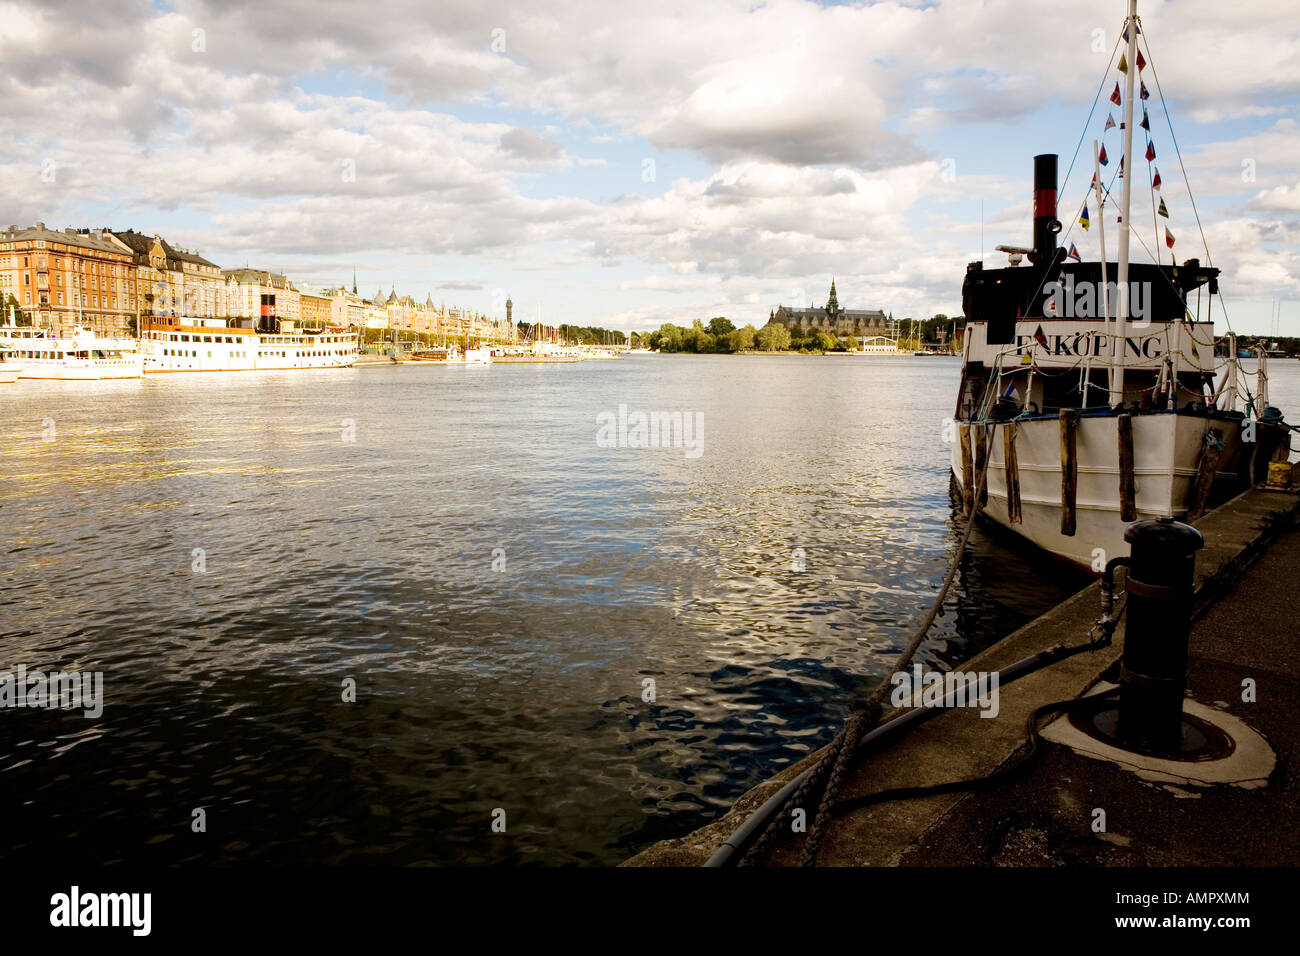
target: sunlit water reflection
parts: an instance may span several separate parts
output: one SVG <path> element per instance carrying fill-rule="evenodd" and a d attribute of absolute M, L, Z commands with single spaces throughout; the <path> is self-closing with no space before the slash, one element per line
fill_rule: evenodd
<path fill-rule="evenodd" d="M 740 792 L 829 739 L 850 698 L 878 681 L 937 589 L 956 541 L 942 422 L 951 412 L 959 364 L 944 358 L 651 357 L 563 366 L 423 367 L 227 376 L 161 376 L 125 383 L 22 383 L 1 389 L 5 561 L 0 573 L 0 667 L 103 670 L 107 697 L 102 718 L 34 710 L 0 711 L 0 844 L 9 855 L 57 849 L 63 859 L 130 862 L 413 863 L 617 862 L 646 844 L 713 820 Z M 1058 601 L 1081 582 L 979 534 L 923 658 L 937 667 L 962 659 Z M 705 413 L 704 453 L 597 447 L 596 415 L 619 408 Z M 191 833 L 191 812 L 204 807 L 208 832 Z M 506 810 L 507 834 L 491 833 L 491 812 Z M 358 684 L 357 703 L 342 702 L 345 678 Z M 1274 403 L 1293 385 L 1275 371 Z"/>

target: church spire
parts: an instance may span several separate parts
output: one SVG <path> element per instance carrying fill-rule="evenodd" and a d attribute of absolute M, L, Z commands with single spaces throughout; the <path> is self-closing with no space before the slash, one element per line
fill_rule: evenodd
<path fill-rule="evenodd" d="M 356 295 L 358 293 L 357 284 L 357 277 L 355 267 L 354 268 L 354 274 L 353 279 L 352 294 Z"/>
<path fill-rule="evenodd" d="M 826 311 L 833 315 L 839 312 L 839 307 L 837 297 L 835 281 L 833 277 L 828 300 L 826 307 Z"/>

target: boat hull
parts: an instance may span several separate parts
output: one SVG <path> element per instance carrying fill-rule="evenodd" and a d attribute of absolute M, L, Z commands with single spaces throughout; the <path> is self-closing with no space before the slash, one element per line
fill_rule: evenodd
<path fill-rule="evenodd" d="M 19 378 L 26 380 L 89 381 L 120 379 L 140 379 L 143 375 L 143 363 L 140 355 L 130 359 L 82 360 L 36 359 L 19 359 L 15 362 L 21 366 Z"/>
<path fill-rule="evenodd" d="M 1130 523 L 1121 519 L 1118 418 L 1107 415 L 1079 418 L 1076 433 L 1077 482 L 1074 535 L 1062 534 L 1062 487 L 1061 436 L 1059 419 L 1043 418 L 996 424 L 991 434 L 987 478 L 987 502 L 981 510 L 988 519 L 1069 563 L 1098 573 L 1108 559 L 1130 554 L 1123 534 Z M 1217 429 L 1224 442 L 1211 501 L 1229 496 L 1240 486 L 1235 464 L 1241 460 L 1240 426 L 1236 420 L 1167 413 L 1132 415 L 1133 430 L 1135 503 L 1137 518 L 1172 517 L 1185 520 L 1208 429 Z M 1004 432 L 1015 428 L 1015 454 L 1020 497 L 1020 520 L 1014 522 L 1009 512 Z M 964 490 L 965 468 L 959 431 L 953 443 L 952 466 L 958 488 Z"/>
<path fill-rule="evenodd" d="M 137 379 L 143 376 L 143 355 L 133 341 L 98 336 L 95 332 L 77 328 L 71 336 L 54 337 L 41 330 L 30 327 L 0 326 L 0 345 L 4 350 L 4 363 L 19 367 L 19 378 L 67 381 L 93 381 L 111 379 Z"/>

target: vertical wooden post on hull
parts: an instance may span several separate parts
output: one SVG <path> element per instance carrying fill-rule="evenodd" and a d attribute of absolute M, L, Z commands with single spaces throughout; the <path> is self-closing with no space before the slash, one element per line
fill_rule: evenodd
<path fill-rule="evenodd" d="M 1221 430 L 1211 427 L 1207 431 L 1202 447 L 1196 475 L 1187 507 L 1187 522 L 1195 521 L 1205 513 L 1213 486 L 1214 478 L 1224 446 Z"/>
<path fill-rule="evenodd" d="M 974 445 L 974 474 L 976 478 L 976 483 L 979 484 L 978 476 L 984 475 L 985 479 L 980 487 L 978 507 L 982 510 L 987 506 L 988 492 L 987 467 L 990 441 L 983 423 L 972 425 Z"/>
<path fill-rule="evenodd" d="M 972 513 L 974 500 L 973 493 L 973 460 L 971 448 L 971 430 L 973 426 L 968 424 L 960 426 L 959 439 L 961 443 L 962 471 L 962 493 L 964 514 L 969 517 Z"/>
<path fill-rule="evenodd" d="M 1120 515 L 1122 521 L 1129 522 L 1136 520 L 1137 516 L 1135 500 L 1135 473 L 1132 417 L 1128 414 L 1122 414 L 1117 417 Z"/>
<path fill-rule="evenodd" d="M 1015 444 L 1017 427 L 1014 423 L 1005 423 L 1003 427 L 1004 461 L 1007 498 L 1008 519 L 1010 523 L 1022 523 L 1020 486 L 1018 471 L 1018 463 Z"/>
<path fill-rule="evenodd" d="M 1062 470 L 1061 501 L 1062 510 L 1061 519 L 1061 534 L 1072 537 L 1076 531 L 1077 463 L 1077 439 L 1078 411 L 1074 409 L 1061 409 L 1059 413 L 1061 458 Z"/>

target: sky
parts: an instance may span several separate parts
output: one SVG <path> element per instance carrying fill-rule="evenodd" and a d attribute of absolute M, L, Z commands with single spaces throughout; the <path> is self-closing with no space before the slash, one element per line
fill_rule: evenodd
<path fill-rule="evenodd" d="M 299 285 L 351 285 L 354 269 L 363 295 L 381 288 L 503 317 L 508 296 L 516 318 L 634 330 L 718 315 L 761 326 L 776 305 L 823 305 L 833 275 L 841 306 L 917 317 L 958 313 L 966 263 L 1006 264 L 995 244 L 1030 245 L 1033 155 L 1060 153 L 1063 184 L 1064 243 L 1097 258 L 1097 208 L 1087 233 L 1073 222 L 1091 177 L 1092 139 L 1102 137 L 1110 89 L 1120 77 L 1111 58 L 1124 19 L 1125 0 L 938 0 L 867 3 L 554 0 L 255 0 L 0 0 L 0 224 L 133 228 L 198 252 L 222 266 L 284 271 Z M 1291 0 L 1142 0 L 1154 165 L 1139 155 L 1134 186 L 1135 260 L 1161 250 L 1167 224 L 1179 261 L 1196 256 L 1221 268 L 1226 319 L 1237 332 L 1300 334 L 1300 19 Z M 1154 223 L 1148 165 L 1160 169 L 1169 219 Z M 1108 183 L 1120 153 L 1119 129 L 1105 132 Z M 1112 213 L 1107 232 L 1112 260 L 1117 232 Z"/>

